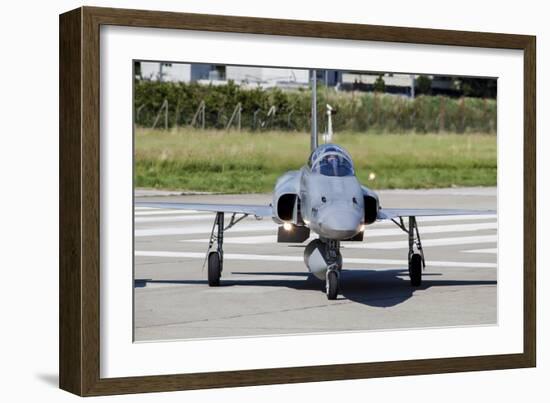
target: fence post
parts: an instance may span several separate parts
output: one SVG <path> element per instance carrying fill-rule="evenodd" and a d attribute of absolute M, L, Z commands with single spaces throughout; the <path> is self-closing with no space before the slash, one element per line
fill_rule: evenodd
<path fill-rule="evenodd" d="M 206 107 L 204 102 L 201 114 L 202 125 L 201 127 L 204 131 L 205 127 L 205 109 Z"/>
<path fill-rule="evenodd" d="M 375 124 L 378 129 L 379 127 L 380 115 L 379 106 L 378 91 L 374 91 L 373 105 L 374 115 L 374 124 Z"/>
<path fill-rule="evenodd" d="M 241 129 L 241 118 L 242 106 L 240 102 L 239 102 L 234 109 L 232 114 L 225 128 L 227 130 L 229 130 L 235 118 L 237 118 L 237 122 L 238 130 L 239 132 Z"/>
<path fill-rule="evenodd" d="M 238 130 L 240 133 L 241 129 L 241 121 L 242 107 L 240 103 L 239 104 L 238 119 L 237 123 L 238 127 Z"/>
<path fill-rule="evenodd" d="M 139 120 L 140 114 L 143 109 L 146 105 L 147 104 L 141 104 L 136 110 L 135 123 L 137 124 Z"/>
<path fill-rule="evenodd" d="M 255 131 L 257 128 L 258 113 L 261 112 L 261 109 L 259 108 L 255 110 L 253 114 L 253 130 Z"/>
<path fill-rule="evenodd" d="M 168 128 L 168 100 L 166 100 L 165 103 L 165 130 L 169 129 Z"/>
<path fill-rule="evenodd" d="M 487 124 L 485 127 L 486 130 L 490 127 L 491 123 L 487 117 L 488 113 L 487 98 L 484 97 L 483 100 L 483 115 L 482 122 L 488 122 L 488 126 Z"/>
<path fill-rule="evenodd" d="M 464 133 L 465 131 L 465 116 L 466 118 L 465 111 L 465 102 L 464 97 L 461 97 L 459 103 L 459 112 L 460 110 L 459 118 L 460 126 L 459 131 L 460 133 Z"/>
<path fill-rule="evenodd" d="M 156 126 L 159 120 L 162 113 L 163 109 L 165 110 L 165 129 L 169 128 L 168 127 L 168 101 L 169 100 L 165 99 L 158 112 L 152 127 L 154 129 Z"/>
<path fill-rule="evenodd" d="M 190 124 L 193 127 L 196 123 L 199 118 L 201 121 L 201 126 L 203 130 L 205 127 L 205 109 L 206 105 L 204 100 L 202 100 L 199 105 L 194 115 Z"/>
<path fill-rule="evenodd" d="M 445 97 L 441 96 L 440 98 L 440 102 L 439 121 L 439 126 L 438 130 L 441 134 L 445 129 L 445 111 L 446 113 L 445 106 Z"/>
<path fill-rule="evenodd" d="M 175 116 L 174 121 L 174 128 L 177 130 L 179 126 L 179 122 L 180 108 L 180 101 L 178 98 L 178 101 L 177 101 L 174 113 Z"/>
<path fill-rule="evenodd" d="M 276 106 L 274 105 L 272 105 L 268 111 L 267 115 L 266 116 L 266 121 L 264 121 L 264 124 L 266 128 L 268 127 L 267 125 L 268 123 L 270 124 L 268 125 L 273 126 L 273 122 L 276 112 Z M 269 118 L 269 122 L 268 121 Z"/>
<path fill-rule="evenodd" d="M 291 109 L 288 114 L 287 119 L 287 123 L 288 129 L 292 129 L 293 127 L 291 119 L 293 112 L 294 114 L 294 109 Z"/>

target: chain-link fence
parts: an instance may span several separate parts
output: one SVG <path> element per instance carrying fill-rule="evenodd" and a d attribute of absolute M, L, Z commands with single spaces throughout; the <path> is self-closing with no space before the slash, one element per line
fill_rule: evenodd
<path fill-rule="evenodd" d="M 227 85 L 201 85 L 197 83 L 182 83 L 141 80 L 135 82 L 134 101 L 136 126 L 154 128 L 172 128 L 180 126 L 188 126 L 205 129 L 309 131 L 311 122 L 311 93 L 308 89 L 290 90 L 239 87 L 230 81 Z M 419 96 L 415 98 L 378 93 L 337 91 L 332 88 L 319 87 L 317 96 L 319 130 L 324 131 L 326 123 L 326 105 L 330 104 L 332 108 L 332 122 L 335 132 L 350 131 L 362 132 L 369 131 L 395 133 L 408 132 L 427 133 L 441 132 L 464 133 L 496 133 L 497 117 L 496 100 L 476 98 L 452 98 L 440 96 Z"/>

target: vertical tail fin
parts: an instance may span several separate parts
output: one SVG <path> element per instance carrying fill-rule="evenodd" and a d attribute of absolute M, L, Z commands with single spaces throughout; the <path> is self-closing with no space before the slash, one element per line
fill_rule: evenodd
<path fill-rule="evenodd" d="M 316 149 L 318 145 L 317 124 L 317 74 L 314 68 L 311 72 L 312 79 L 311 86 L 312 98 L 311 113 L 311 139 L 310 143 L 311 151 L 312 152 Z"/>

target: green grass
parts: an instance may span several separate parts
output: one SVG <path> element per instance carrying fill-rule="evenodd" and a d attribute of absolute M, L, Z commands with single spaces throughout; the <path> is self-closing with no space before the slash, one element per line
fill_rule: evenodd
<path fill-rule="evenodd" d="M 231 132 L 212 130 L 205 131 L 186 129 L 164 131 L 160 130 L 137 129 L 135 142 L 136 186 L 194 191 L 205 191 L 229 193 L 270 192 L 278 176 L 291 169 L 299 169 L 307 160 L 309 153 L 309 135 L 305 133 L 267 132 Z M 347 149 L 353 157 L 357 175 L 362 183 L 375 189 L 392 188 L 426 188 L 460 186 L 496 186 L 496 136 L 484 134 L 402 134 L 350 133 L 344 132 L 335 134 L 334 141 Z"/>

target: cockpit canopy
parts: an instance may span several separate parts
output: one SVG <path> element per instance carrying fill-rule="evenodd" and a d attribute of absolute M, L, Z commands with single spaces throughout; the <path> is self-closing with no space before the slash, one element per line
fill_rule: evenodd
<path fill-rule="evenodd" d="M 351 157 L 345 149 L 335 144 L 326 144 L 317 148 L 311 155 L 308 162 L 308 165 L 313 172 L 326 176 L 334 176 L 338 177 L 351 176 L 355 175 Z"/>

